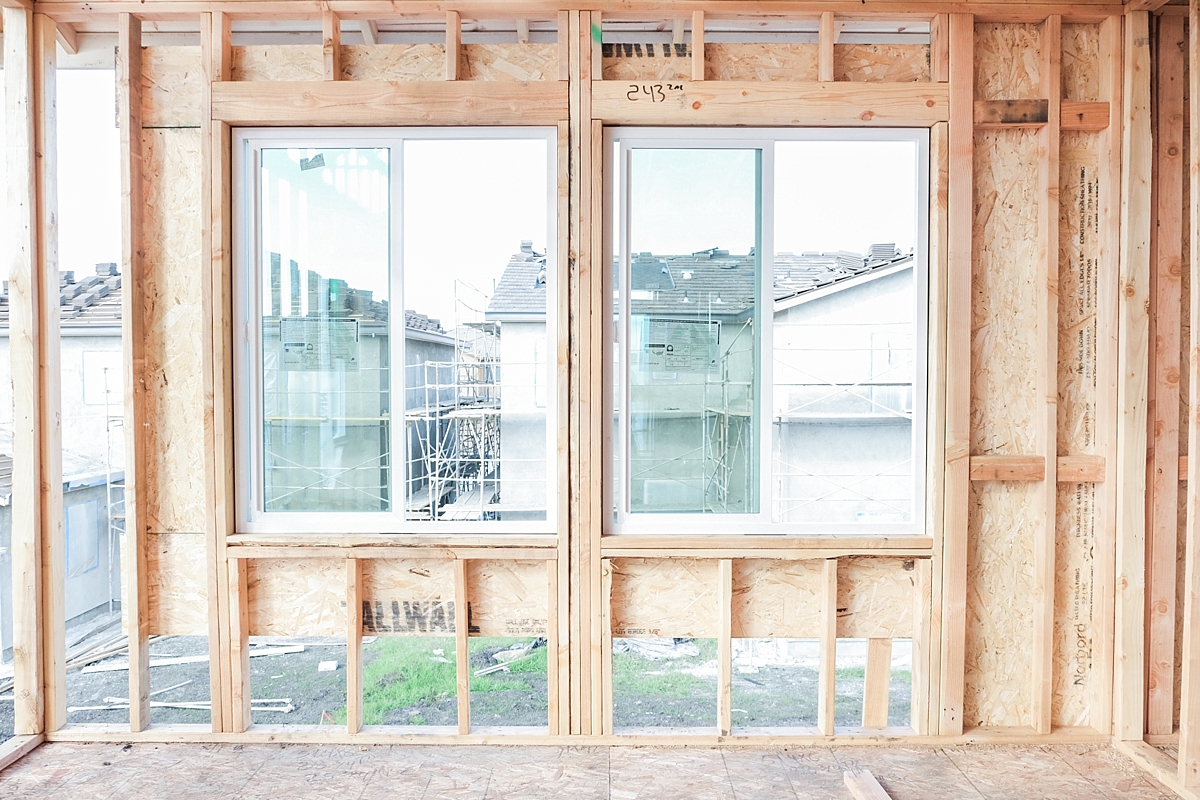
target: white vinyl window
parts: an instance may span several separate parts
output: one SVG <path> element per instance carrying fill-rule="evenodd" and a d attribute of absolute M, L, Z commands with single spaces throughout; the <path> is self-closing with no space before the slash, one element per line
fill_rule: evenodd
<path fill-rule="evenodd" d="M 617 128 L 606 132 L 607 247 L 604 258 L 613 304 L 612 335 L 607 341 L 609 419 L 606 494 L 614 512 L 609 533 L 725 533 L 894 535 L 924 533 L 926 441 L 928 132 L 924 130 L 665 130 Z"/>
<path fill-rule="evenodd" d="M 544 128 L 459 128 L 451 129 L 306 129 L 242 130 L 235 134 L 234 281 L 237 503 L 239 532 L 358 533 L 553 532 L 556 514 L 556 407 L 547 401 L 560 367 L 545 355 L 546 343 L 556 341 L 557 130 Z"/>

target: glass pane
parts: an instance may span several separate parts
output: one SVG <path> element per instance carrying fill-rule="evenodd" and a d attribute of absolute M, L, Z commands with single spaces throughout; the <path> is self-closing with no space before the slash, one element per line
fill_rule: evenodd
<path fill-rule="evenodd" d="M 777 143 L 775 153 L 775 236 L 773 344 L 773 518 L 775 522 L 908 523 L 914 520 L 914 348 L 916 299 L 917 149 L 916 142 L 850 141 L 834 142 L 794 141 Z"/>
<path fill-rule="evenodd" d="M 404 228 L 406 517 L 415 520 L 446 521 L 547 519 L 547 408 L 556 396 L 550 378 L 555 346 L 548 334 L 547 319 L 554 282 L 547 265 L 548 207 L 547 141 L 535 140 L 407 140 L 404 145 Z"/>
<path fill-rule="evenodd" d="M 635 149 L 630 152 L 628 296 L 628 428 L 626 432 L 629 503 L 631 512 L 753 513 L 758 511 L 757 385 L 759 238 L 759 150 Z"/>
<path fill-rule="evenodd" d="M 391 465 L 388 327 L 389 323 L 389 151 L 385 149 L 263 149 L 260 190 L 262 327 L 263 507 L 265 511 L 386 511 L 391 509 Z"/>

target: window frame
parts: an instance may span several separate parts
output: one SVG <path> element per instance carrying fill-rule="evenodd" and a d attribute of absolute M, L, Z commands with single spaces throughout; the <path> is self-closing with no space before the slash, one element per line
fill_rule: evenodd
<path fill-rule="evenodd" d="M 556 127 L 475 127 L 313 128 L 238 128 L 233 131 L 232 195 L 233 317 L 235 524 L 236 533 L 277 534 L 520 535 L 558 532 L 558 505 L 562 501 L 557 466 L 558 404 L 554 398 L 546 406 L 546 520 L 515 521 L 495 520 L 462 521 L 406 520 L 404 507 L 407 465 L 403 419 L 397 429 L 395 403 L 404 404 L 405 354 L 403 277 L 404 273 L 404 142 L 416 140 L 469 140 L 540 139 L 546 142 L 547 187 L 546 244 L 547 274 L 546 341 L 558 341 L 558 294 L 562 290 L 558 246 L 558 131 Z M 388 511 L 263 511 L 262 364 L 262 276 L 264 268 L 259 225 L 261 150 L 311 147 L 315 145 L 333 148 L 389 148 L 389 312 L 388 328 L 390 361 L 388 387 L 393 407 L 390 436 L 392 509 Z M 543 365 L 547 386 L 555 386 L 566 366 L 547 357 Z"/>
<path fill-rule="evenodd" d="M 606 324 L 604 340 L 603 387 L 604 415 L 603 481 L 604 535 L 761 535 L 807 537 L 878 537 L 927 535 L 929 486 L 927 470 L 932 447 L 929 441 L 930 253 L 930 134 L 928 128 L 665 128 L 605 127 L 604 134 L 603 272 L 606 302 L 612 302 L 614 239 L 622 272 L 619 326 Z M 772 417 L 774 299 L 770 279 L 774 264 L 775 143 L 789 141 L 904 141 L 916 144 L 916 232 L 914 256 L 912 521 L 904 523 L 773 522 Z M 756 149 L 760 151 L 759 245 L 758 296 L 760 327 L 757 346 L 758 422 L 758 512 L 749 513 L 632 513 L 629 507 L 629 458 L 621 458 L 621 475 L 616 475 L 617 449 L 629 453 L 629 395 L 628 362 L 630 261 L 629 224 L 630 150 L 638 148 Z M 624 411 L 614 424 L 614 392 L 620 389 Z M 614 487 L 621 480 L 621 508 L 614 508 Z M 618 332 L 621 338 L 620 369 L 614 368 Z M 619 431 L 620 441 L 614 441 L 614 427 Z"/>

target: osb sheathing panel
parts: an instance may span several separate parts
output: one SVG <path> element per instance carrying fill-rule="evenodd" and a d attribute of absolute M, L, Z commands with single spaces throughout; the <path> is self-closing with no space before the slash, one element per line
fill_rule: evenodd
<path fill-rule="evenodd" d="M 928 82 L 930 78 L 930 45 L 868 44 L 834 44 L 834 78 L 839 81 L 872 82 Z"/>
<path fill-rule="evenodd" d="M 147 494 L 145 526 L 151 532 L 201 532 L 205 530 L 205 503 L 202 362 L 198 346 L 202 331 L 200 186 L 201 164 L 201 138 L 199 129 L 155 129 L 143 131 L 143 159 L 145 206 L 142 243 L 145 255 L 145 355 L 146 415 L 149 423 L 145 428 L 147 462 L 142 476 Z"/>
<path fill-rule="evenodd" d="M 1039 24 L 1015 23 L 982 23 L 975 26 L 975 99 L 983 100 L 1039 99 L 1042 95 L 1039 86 L 1041 28 Z"/>
<path fill-rule="evenodd" d="M 621 44 L 603 45 L 602 76 L 604 80 L 688 80 L 691 76 L 692 51 L 690 45 L 677 46 L 658 43 L 645 44 Z M 805 45 L 790 45 L 779 48 L 778 65 L 767 74 L 786 74 L 792 69 L 807 70 L 808 57 L 797 50 Z M 737 59 L 726 49 L 717 61 L 725 75 L 744 75 L 753 73 L 753 69 L 744 61 Z M 709 62 L 712 57 L 706 47 L 706 70 L 710 69 Z M 812 70 L 815 79 L 815 55 Z M 774 78 L 778 80 L 788 80 L 791 78 Z M 755 77 L 750 79 L 772 79 Z"/>
<path fill-rule="evenodd" d="M 297 558 L 293 559 L 255 559 L 247 562 L 249 635 L 302 636 L 326 636 L 345 637 L 347 632 L 346 595 L 346 563 L 344 559 Z"/>
<path fill-rule="evenodd" d="M 708 80 L 721 80 L 805 82 L 818 80 L 819 46 L 814 43 L 707 43 L 705 49 L 705 75 Z M 834 48 L 834 80 L 864 82 L 904 82 L 929 81 L 929 45 L 843 44 Z M 686 45 L 652 44 L 612 44 L 604 47 L 603 77 L 607 80 L 687 80 L 691 78 L 691 47 Z"/>
<path fill-rule="evenodd" d="M 471 635 L 488 636 L 544 636 L 547 632 L 548 606 L 548 578 L 546 561 L 499 560 L 491 561 L 471 560 L 466 563 L 467 592 Z"/>
<path fill-rule="evenodd" d="M 203 534 L 151 534 L 147 540 L 146 560 L 149 588 L 149 634 L 154 635 L 191 635 L 204 636 L 208 634 L 208 605 L 206 585 L 206 542 Z"/>
<path fill-rule="evenodd" d="M 1038 194 L 1036 133 L 1025 131 L 979 131 L 975 137 L 972 335 L 972 416 L 971 449 L 973 454 L 1034 454 L 1034 380 L 1037 340 L 1037 284 Z M 1043 521 L 1033 500 L 1034 484 L 986 482 L 972 484 L 968 531 L 967 622 L 965 652 L 964 722 L 969 725 L 1029 725 L 1031 720 L 1031 662 L 1033 619 L 1033 535 Z M 976 26 L 976 82 L 978 97 L 1017 99 L 1037 96 L 1038 28 L 1030 25 L 989 25 Z"/>
<path fill-rule="evenodd" d="M 1061 76 L 1064 99 L 1083 102 L 1094 102 L 1100 100 L 1100 58 L 1099 54 L 1100 34 L 1100 25 L 1095 23 L 1063 23 L 1062 30 Z"/>
<path fill-rule="evenodd" d="M 1099 134 L 1067 131 L 1062 134 L 1060 153 L 1058 412 L 1058 454 L 1063 455 L 1093 454 L 1096 450 L 1097 352 L 1097 300 L 1099 265 Z M 1096 491 L 1094 484 L 1059 484 L 1057 488 L 1053 690 L 1052 725 L 1087 725 L 1092 657 L 1092 624 Z M 1085 62 L 1080 58 L 1075 65 L 1082 70 Z"/>
<path fill-rule="evenodd" d="M 716 637 L 718 630 L 717 607 L 717 560 L 669 559 L 613 559 L 611 607 L 612 632 L 615 637 Z"/>
<path fill-rule="evenodd" d="M 915 563 L 914 559 L 873 557 L 847 557 L 839 559 L 837 582 L 837 637 L 842 638 L 907 638 L 913 635 L 913 617 L 915 602 Z"/>
<path fill-rule="evenodd" d="M 445 46 L 440 44 L 422 44 L 402 45 L 352 45 L 342 47 L 343 75 L 348 80 L 437 81 L 445 80 Z M 321 59 L 321 49 L 317 48 L 317 58 Z"/>
<path fill-rule="evenodd" d="M 815 638 L 820 635 L 821 605 L 821 591 L 823 583 L 823 561 L 791 561 L 764 559 L 739 559 L 732 562 L 732 637 L 737 638 Z"/>
<path fill-rule="evenodd" d="M 967 558 L 967 617 L 965 655 L 964 722 L 969 726 L 1010 726 L 1031 724 L 1031 664 L 1033 620 L 1033 573 L 1032 562 L 1033 535 L 1039 522 L 1030 515 L 1035 485 L 1026 483 L 994 482 L 972 482 Z"/>
<path fill-rule="evenodd" d="M 795 43 L 765 44 L 740 44 L 710 43 L 705 46 L 706 78 L 710 80 L 755 80 L 767 82 L 776 81 L 816 81 L 818 76 L 818 47 L 814 44 Z"/>
<path fill-rule="evenodd" d="M 443 636 L 454 631 L 454 570 L 452 560 L 367 559 L 362 561 L 363 579 L 362 599 L 364 604 L 363 633 L 369 635 L 403 634 Z"/>
<path fill-rule="evenodd" d="M 324 78 L 323 51 L 321 45 L 254 45 L 232 47 L 231 79 L 237 81 L 319 81 Z"/>
<path fill-rule="evenodd" d="M 437 81 L 445 79 L 445 45 L 427 43 L 420 44 L 345 45 L 342 49 L 342 74 L 346 80 Z M 460 54 L 460 78 L 466 80 L 497 81 L 527 81 L 558 80 L 558 48 L 556 44 L 510 44 L 464 45 Z M 243 81 L 320 81 L 324 78 L 323 51 L 319 45 L 256 45 L 233 47 L 232 79 Z"/>
<path fill-rule="evenodd" d="M 507 43 L 502 44 L 469 44 L 463 46 L 460 64 L 460 78 L 467 80 L 522 82 L 558 80 L 558 44 L 525 44 Z"/>
<path fill-rule="evenodd" d="M 189 46 L 155 46 L 143 48 L 142 81 L 143 88 L 142 111 L 143 128 L 170 127 L 198 127 L 202 120 L 204 78 L 200 48 Z"/>
<path fill-rule="evenodd" d="M 975 136 L 975 209 L 973 247 L 972 357 L 972 421 L 971 442 L 973 455 L 1003 455 L 1036 454 L 1033 438 L 1035 391 L 1034 385 L 1037 338 L 1037 289 L 1038 187 L 1036 134 L 1024 130 L 980 131 Z"/>

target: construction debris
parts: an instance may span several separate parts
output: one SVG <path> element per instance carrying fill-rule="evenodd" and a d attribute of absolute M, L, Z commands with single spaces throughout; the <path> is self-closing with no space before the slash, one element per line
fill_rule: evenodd
<path fill-rule="evenodd" d="M 649 659 L 668 659 L 688 657 L 693 657 L 699 655 L 699 648 L 692 639 L 682 638 L 653 638 L 619 639 L 613 638 L 613 653 L 628 652 Z"/>

